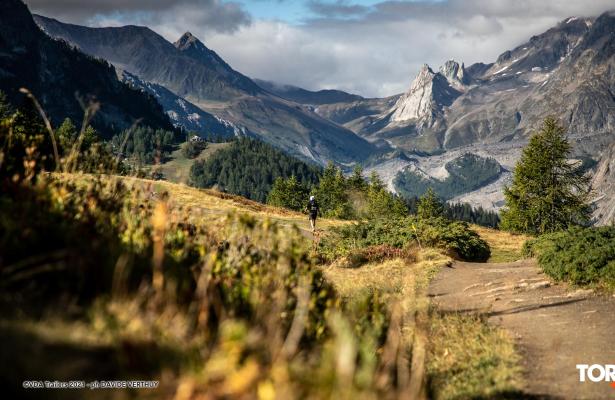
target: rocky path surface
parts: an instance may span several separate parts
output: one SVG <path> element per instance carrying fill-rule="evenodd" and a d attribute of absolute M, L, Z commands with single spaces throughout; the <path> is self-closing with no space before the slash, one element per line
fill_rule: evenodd
<path fill-rule="evenodd" d="M 489 322 L 508 330 L 515 341 L 523 360 L 525 384 L 524 390 L 530 398 L 565 399 L 615 399 L 615 388 L 608 382 L 579 382 L 579 371 L 576 364 L 615 364 L 615 297 L 597 295 L 588 290 L 580 290 L 552 282 L 537 266 L 533 260 L 523 260 L 511 263 L 471 263 L 457 262 L 448 268 L 444 268 L 430 284 L 429 293 L 433 303 L 443 312 L 481 313 Z"/>

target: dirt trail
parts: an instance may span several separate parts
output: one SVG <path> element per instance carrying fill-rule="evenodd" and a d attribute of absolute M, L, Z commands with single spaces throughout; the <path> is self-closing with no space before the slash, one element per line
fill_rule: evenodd
<path fill-rule="evenodd" d="M 480 313 L 486 316 L 489 322 L 508 330 L 514 339 L 523 359 L 525 385 L 524 389 L 528 397 L 566 399 L 615 399 L 615 388 L 606 382 L 579 382 L 579 373 L 575 364 L 615 364 L 615 298 L 595 295 L 590 291 L 573 289 L 563 284 L 554 284 L 530 259 L 510 263 L 469 263 L 457 262 L 449 268 L 444 268 L 431 283 L 429 293 L 433 303 L 443 312 L 457 312 Z"/>

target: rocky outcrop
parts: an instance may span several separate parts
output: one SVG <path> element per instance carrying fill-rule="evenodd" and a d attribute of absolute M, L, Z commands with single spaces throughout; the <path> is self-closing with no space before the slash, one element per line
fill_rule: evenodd
<path fill-rule="evenodd" d="M 595 208 L 593 215 L 596 225 L 604 225 L 615 224 L 615 141 L 606 152 L 604 152 L 597 167 L 591 183 L 592 190 L 594 191 L 595 198 L 593 204 Z"/>
<path fill-rule="evenodd" d="M 432 126 L 437 118 L 441 116 L 444 106 L 449 106 L 461 93 L 452 86 L 446 76 L 440 73 L 434 73 L 429 66 L 424 64 L 419 73 L 412 83 L 410 88 L 396 103 L 390 111 L 390 121 L 395 123 L 411 121 L 416 121 L 418 126 Z M 460 69 L 451 76 L 451 79 L 457 79 L 457 74 L 463 75 Z M 453 71 L 447 71 L 449 74 Z"/>
<path fill-rule="evenodd" d="M 447 60 L 444 65 L 440 67 L 439 71 L 447 80 L 451 85 L 458 89 L 463 91 L 466 85 L 470 83 L 470 77 L 465 68 L 463 63 L 460 64 L 454 60 Z"/>

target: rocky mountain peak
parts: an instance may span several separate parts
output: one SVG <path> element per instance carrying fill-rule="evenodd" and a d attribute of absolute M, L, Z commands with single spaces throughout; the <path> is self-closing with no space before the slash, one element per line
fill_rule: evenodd
<path fill-rule="evenodd" d="M 417 76 L 412 83 L 410 89 L 403 95 L 398 100 L 391 110 L 392 111 L 390 121 L 397 122 L 416 120 L 422 125 L 431 125 L 442 110 L 442 107 L 452 104 L 455 98 L 459 96 L 460 92 L 451 85 L 446 77 L 441 73 L 436 73 L 425 63 L 421 68 Z"/>
<path fill-rule="evenodd" d="M 195 36 L 190 32 L 188 31 L 182 35 L 173 45 L 180 50 L 186 50 L 192 47 L 205 47 L 203 43 Z"/>
<path fill-rule="evenodd" d="M 450 60 L 446 61 L 444 65 L 440 67 L 439 71 L 452 85 L 457 87 L 461 87 L 468 83 L 468 77 L 463 63 L 460 64 L 454 60 Z"/>

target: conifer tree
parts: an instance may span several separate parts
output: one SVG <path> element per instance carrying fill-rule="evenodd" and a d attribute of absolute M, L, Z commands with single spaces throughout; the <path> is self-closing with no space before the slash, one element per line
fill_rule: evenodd
<path fill-rule="evenodd" d="M 437 196 L 434 190 L 430 187 L 423 196 L 419 198 L 417 206 L 417 216 L 422 219 L 426 219 L 438 217 L 443 215 L 444 211 L 444 207 L 443 205 Z"/>
<path fill-rule="evenodd" d="M 286 179 L 280 177 L 276 178 L 268 195 L 267 199 L 267 203 L 274 206 L 287 208 L 298 211 L 302 211 L 307 202 L 308 194 L 308 189 L 305 185 L 298 181 L 294 174 L 290 178 Z"/>
<path fill-rule="evenodd" d="M 348 185 L 350 188 L 362 191 L 366 189 L 367 184 L 363 176 L 363 169 L 360 165 L 356 165 L 353 170 L 352 175 L 348 179 Z"/>
<path fill-rule="evenodd" d="M 579 166 L 569 160 L 571 147 L 565 136 L 565 130 L 554 118 L 548 117 L 544 122 L 540 131 L 532 136 L 515 168 L 511 186 L 505 188 L 506 209 L 502 211 L 502 228 L 510 231 L 540 234 L 565 229 L 571 225 L 588 223 L 590 217 L 589 198 L 589 177 L 583 174 Z"/>
<path fill-rule="evenodd" d="M 339 170 L 331 161 L 324 170 L 321 177 L 318 185 L 313 192 L 323 214 L 328 217 L 349 218 L 352 216 L 352 209 L 348 200 L 347 186 L 347 182 L 340 169 Z"/>
<path fill-rule="evenodd" d="M 5 119 L 9 117 L 13 112 L 13 110 L 4 92 L 0 90 L 0 121 Z"/>

